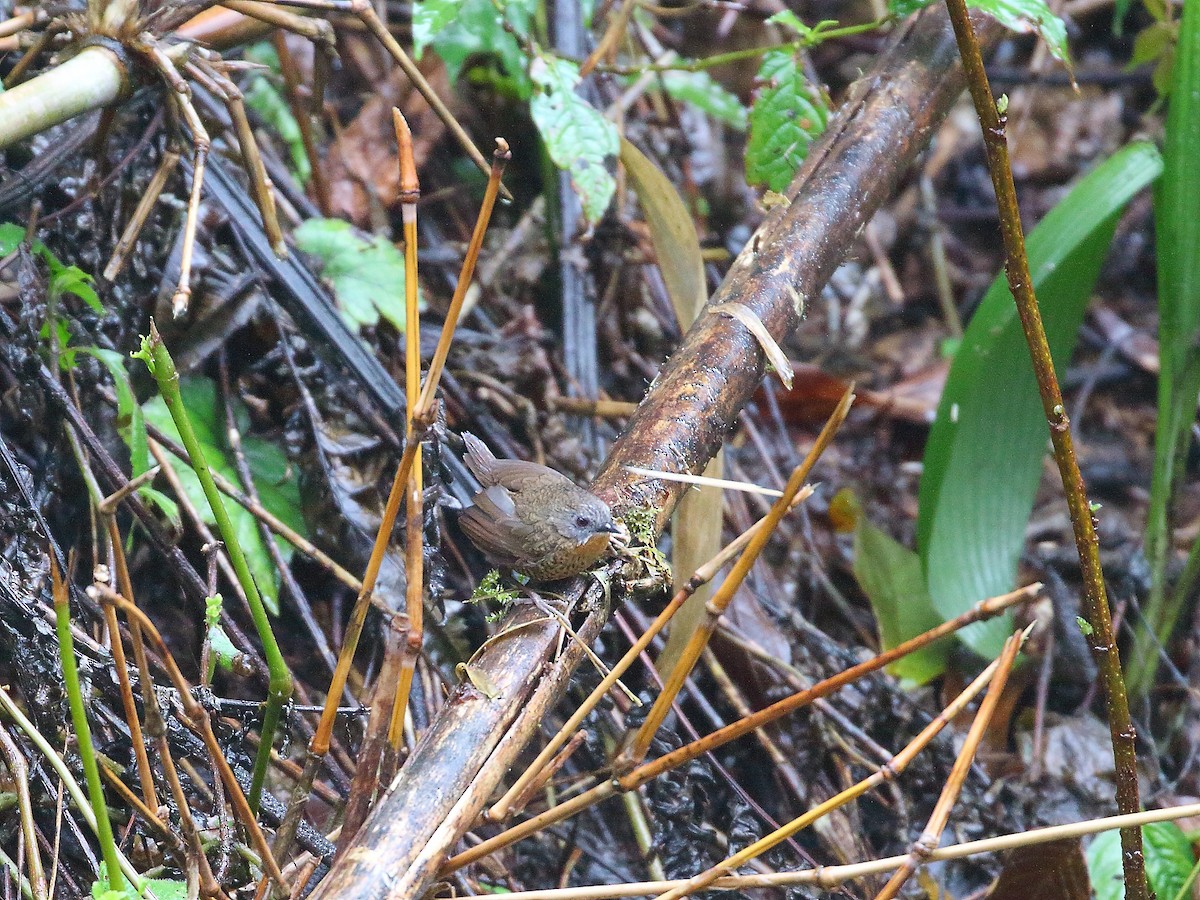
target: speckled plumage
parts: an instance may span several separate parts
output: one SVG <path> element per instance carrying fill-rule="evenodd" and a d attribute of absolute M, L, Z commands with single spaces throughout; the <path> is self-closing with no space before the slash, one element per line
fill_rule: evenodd
<path fill-rule="evenodd" d="M 464 510 L 458 519 L 465 533 L 493 565 L 514 570 L 539 581 L 554 580 L 581 573 L 596 563 L 608 548 L 611 535 L 619 531 L 612 518 L 611 510 L 602 500 L 550 468 L 530 462 L 496 458 L 478 438 L 464 432 L 465 463 L 484 487 L 473 499 L 473 505 Z"/>

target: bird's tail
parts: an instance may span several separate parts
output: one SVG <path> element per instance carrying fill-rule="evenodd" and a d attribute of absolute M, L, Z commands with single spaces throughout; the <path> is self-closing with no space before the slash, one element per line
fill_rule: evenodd
<path fill-rule="evenodd" d="M 495 483 L 495 464 L 497 460 L 495 456 L 483 442 L 472 434 L 464 431 L 462 436 L 466 449 L 464 460 L 468 468 L 485 487 Z"/>

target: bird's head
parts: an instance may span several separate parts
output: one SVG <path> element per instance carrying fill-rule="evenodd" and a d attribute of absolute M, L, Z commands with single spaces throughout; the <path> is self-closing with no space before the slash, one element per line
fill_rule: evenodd
<path fill-rule="evenodd" d="M 617 534 L 620 530 L 614 521 L 608 505 L 594 495 L 586 494 L 580 501 L 567 508 L 556 510 L 552 518 L 555 529 L 565 538 L 578 545 L 587 544 L 599 536 Z"/>

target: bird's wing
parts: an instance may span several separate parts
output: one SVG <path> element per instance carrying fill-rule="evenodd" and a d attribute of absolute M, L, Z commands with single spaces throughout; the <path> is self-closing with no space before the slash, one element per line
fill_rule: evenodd
<path fill-rule="evenodd" d="M 535 463 L 518 460 L 496 460 L 492 470 L 494 483 L 518 494 L 530 489 L 541 491 L 558 491 L 565 498 L 578 489 L 569 478 L 553 470 Z"/>
<path fill-rule="evenodd" d="M 487 487 L 497 483 L 494 471 L 497 459 L 487 446 L 479 439 L 472 434 L 464 431 L 462 437 L 466 450 L 464 461 L 469 469 L 483 485 Z"/>
<path fill-rule="evenodd" d="M 529 556 L 531 529 L 514 515 L 516 511 L 511 494 L 503 487 L 496 485 L 486 489 L 475 496 L 473 505 L 462 512 L 459 518 L 459 523 L 470 539 L 495 564 L 510 565 Z"/>

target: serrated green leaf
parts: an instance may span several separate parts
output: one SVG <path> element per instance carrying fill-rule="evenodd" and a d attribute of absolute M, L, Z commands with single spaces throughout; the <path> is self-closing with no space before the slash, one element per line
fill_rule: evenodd
<path fill-rule="evenodd" d="M 1143 844 L 1147 874 L 1151 890 L 1162 900 L 1172 900 L 1179 894 L 1194 864 L 1194 856 L 1186 835 L 1174 822 L 1151 823 L 1142 828 Z M 1088 874 L 1097 900 L 1124 900 L 1125 896 L 1119 831 L 1102 832 L 1093 839 L 1086 853 Z"/>
<path fill-rule="evenodd" d="M 375 236 L 368 240 L 356 233 L 349 223 L 338 219 L 313 218 L 304 222 L 293 233 L 297 248 L 319 259 L 322 264 L 322 275 L 330 281 L 347 325 L 357 333 L 363 326 L 374 327 L 381 316 L 402 332 L 405 327 L 405 269 L 403 253 L 382 236 Z"/>
<path fill-rule="evenodd" d="M 516 35 L 527 39 L 536 8 L 536 0 L 462 0 L 455 20 L 437 34 L 431 42 L 433 48 L 446 65 L 449 79 L 453 82 L 460 76 L 467 61 L 476 58 L 490 58 L 498 62 L 509 87 L 520 100 L 527 100 L 532 94 L 532 85 L 527 74 L 529 59 Z"/>
<path fill-rule="evenodd" d="M 244 94 L 245 104 L 259 115 L 269 128 L 273 130 L 287 147 L 293 172 L 302 184 L 307 184 L 311 177 L 311 163 L 305 150 L 301 129 L 286 99 L 267 77 L 260 75 L 251 80 Z"/>
<path fill-rule="evenodd" d="M 869 522 L 854 499 L 850 499 L 855 517 L 853 574 L 870 602 L 878 624 L 882 649 L 890 649 L 940 624 L 942 620 L 932 605 L 918 555 Z M 893 675 L 920 685 L 944 673 L 953 640 L 942 640 L 904 657 L 887 668 Z"/>
<path fill-rule="evenodd" d="M 682 102 L 688 103 L 717 120 L 739 131 L 743 131 L 747 128 L 748 112 L 736 95 L 726 89 L 705 71 L 691 72 L 674 70 L 663 73 L 663 85 L 668 94 Z"/>
<path fill-rule="evenodd" d="M 756 79 L 759 85 L 749 116 L 750 134 L 746 152 L 746 174 L 748 182 L 779 192 L 784 191 L 807 154 L 812 142 L 826 128 L 828 109 L 819 91 L 807 81 L 799 61 L 791 49 L 770 51 L 764 57 Z"/>
<path fill-rule="evenodd" d="M 1152 823 L 1143 827 L 1143 844 L 1147 873 L 1152 890 L 1161 898 L 1176 898 L 1196 861 L 1189 840 L 1179 826 L 1172 822 Z"/>
<path fill-rule="evenodd" d="M 972 319 L 953 362 L 925 452 L 919 497 L 918 544 L 933 605 L 946 620 L 960 614 L 977 601 L 1011 590 L 1047 447 L 1048 432 L 1015 306 L 1003 276 L 997 277 Z M 1158 176 L 1162 165 L 1157 149 L 1149 143 L 1135 143 L 1123 149 L 1079 182 L 1028 236 L 1027 254 L 1052 354 L 1059 368 L 1067 362 L 1092 288 L 1125 203 Z M 1012 630 L 1008 617 L 974 624 L 959 634 L 980 656 L 994 657 Z"/>
<path fill-rule="evenodd" d="M 607 161 L 620 150 L 616 126 L 574 91 L 580 80 L 578 64 L 552 56 L 540 56 L 531 64 L 530 75 L 538 89 L 531 102 L 531 114 L 552 160 L 556 166 L 569 174 L 572 184 L 581 199 L 585 217 L 593 226 L 602 218 L 615 191 L 615 181 L 607 167 Z"/>
<path fill-rule="evenodd" d="M 277 447 L 246 432 L 247 413 L 240 404 L 235 404 L 235 412 L 242 434 L 242 444 L 260 500 L 266 509 L 302 535 L 305 531 L 296 480 L 282 451 Z M 224 419 L 213 383 L 204 377 L 181 380 L 180 390 L 194 430 L 211 469 L 236 484 L 239 479 L 226 438 Z M 274 615 L 279 614 L 278 575 L 264 543 L 256 519 L 240 505 L 226 498 L 226 508 L 251 571 L 267 606 Z M 189 466 L 177 465 L 175 470 L 190 502 L 209 525 L 216 524 L 199 481 Z M 179 437 L 170 413 L 160 396 L 154 396 L 142 406 L 146 420 L 178 442 Z M 292 546 L 279 539 L 275 540 L 285 562 L 291 558 Z"/>
<path fill-rule="evenodd" d="M 415 59 L 420 60 L 426 47 L 460 15 L 463 0 L 413 0 L 412 11 L 412 33 Z"/>
<path fill-rule="evenodd" d="M 1052 54 L 1069 67 L 1070 61 L 1066 38 L 1066 29 L 1064 21 L 1052 13 L 1046 0 L 967 0 L 967 6 L 988 14 L 1008 30 L 1020 33 L 1038 33 Z M 888 0 L 888 10 L 890 15 L 901 19 L 931 4 L 936 0 Z"/>

